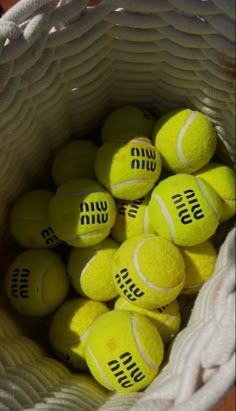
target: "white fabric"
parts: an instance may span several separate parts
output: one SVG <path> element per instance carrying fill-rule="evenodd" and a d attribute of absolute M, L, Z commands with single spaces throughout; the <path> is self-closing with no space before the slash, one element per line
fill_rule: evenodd
<path fill-rule="evenodd" d="M 22 190 L 31 186 L 32 182 L 45 182 L 45 175 L 52 152 L 72 135 L 80 137 L 99 126 L 106 113 L 116 106 L 128 102 L 134 102 L 152 110 L 156 115 L 170 109 L 185 106 L 202 111 L 213 123 L 218 134 L 218 156 L 227 163 L 235 162 L 235 2 L 231 0 L 105 0 L 97 7 L 85 8 L 89 0 L 21 0 L 0 19 L 0 223 L 2 236 L 7 224 L 8 206 Z M 144 393 L 124 394 L 111 394 L 87 382 L 71 381 L 71 375 L 67 369 L 54 360 L 48 359 L 38 345 L 21 335 L 20 326 L 4 312 L 0 312 L 0 410 L 55 410 L 146 411 L 209 411 L 235 382 L 235 230 L 231 230 L 221 247 L 214 275 L 200 291 L 187 327 L 176 337 L 168 364 Z"/>

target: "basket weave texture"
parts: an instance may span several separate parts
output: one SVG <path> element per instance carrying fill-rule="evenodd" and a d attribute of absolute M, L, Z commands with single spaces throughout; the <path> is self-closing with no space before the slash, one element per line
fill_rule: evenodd
<path fill-rule="evenodd" d="M 227 164 L 235 161 L 235 1 L 229 0 L 104 0 L 96 7 L 87 7 L 88 0 L 55 1 L 43 0 L 22 0 L 0 18 L 0 225 L 2 234 L 6 225 L 9 206 L 19 193 L 44 177 L 53 151 L 72 136 L 82 137 L 100 125 L 106 113 L 118 105 L 129 101 L 150 109 L 157 115 L 176 107 L 189 107 L 203 112 L 214 123 L 218 136 L 218 156 Z M 29 409 L 62 410 L 139 411 L 209 411 L 235 381 L 235 230 L 232 229 L 220 249 L 215 273 L 199 294 L 187 327 L 176 338 L 168 364 L 144 393 L 107 395 L 103 389 L 73 375 L 62 365 L 44 355 L 42 348 L 30 339 L 23 337 L 16 320 L 4 308 L 0 308 L 0 410 L 18 410 Z"/>

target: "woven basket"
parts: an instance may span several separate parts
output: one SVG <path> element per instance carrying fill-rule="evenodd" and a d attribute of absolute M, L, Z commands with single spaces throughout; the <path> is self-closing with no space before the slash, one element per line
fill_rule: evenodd
<path fill-rule="evenodd" d="M 189 107 L 202 111 L 214 124 L 218 134 L 218 156 L 224 163 L 235 162 L 234 117 L 235 44 L 234 39 L 235 13 L 233 0 L 105 0 L 95 7 L 87 7 L 88 0 L 57 1 L 41 0 L 21 0 L 0 19 L 0 223 L 2 244 L 1 265 L 1 278 L 14 251 L 7 243 L 7 217 L 10 204 L 22 191 L 36 183 L 44 181 L 53 151 L 72 136 L 83 136 L 99 126 L 106 113 L 116 106 L 126 102 L 132 102 L 152 110 L 156 115 L 176 107 Z M 23 335 L 28 328 L 23 326 L 16 315 L 5 306 L 3 296 L 0 311 L 0 410 L 43 410 L 158 411 L 209 411 L 235 382 L 235 230 L 230 229 L 221 246 L 214 275 L 203 287 L 196 300 L 188 325 L 175 340 L 168 364 L 144 393 L 127 394 L 108 393 L 95 383 L 89 383 L 85 378 L 73 374 L 61 364 L 48 356 L 43 345 Z"/>

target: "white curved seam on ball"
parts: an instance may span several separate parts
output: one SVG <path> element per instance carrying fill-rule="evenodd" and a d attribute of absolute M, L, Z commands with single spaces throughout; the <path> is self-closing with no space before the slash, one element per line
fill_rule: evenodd
<path fill-rule="evenodd" d="M 97 235 L 103 233 L 104 233 L 105 230 L 109 230 L 107 231 L 110 232 L 110 229 L 106 228 L 103 228 L 105 229 L 98 230 L 91 232 L 82 234 L 78 237 L 83 238 L 85 238 L 90 236 Z"/>
<path fill-rule="evenodd" d="M 87 338 L 89 333 L 92 326 L 92 324 L 91 324 L 84 333 L 80 336 L 80 340 L 82 341 L 86 339 Z"/>
<path fill-rule="evenodd" d="M 124 187 L 128 185 L 139 183 L 150 183 L 152 184 L 156 181 L 149 179 L 142 178 L 144 179 L 139 178 L 141 179 L 134 179 L 125 181 L 121 183 L 116 184 L 111 186 L 110 187 L 111 190 L 114 190 L 118 188 L 118 189 Z"/>
<path fill-rule="evenodd" d="M 192 289 L 201 287 L 203 284 L 203 283 L 195 285 L 185 287 L 181 290 L 183 291 L 186 291 Z"/>
<path fill-rule="evenodd" d="M 169 315 L 166 320 L 162 323 L 160 327 L 158 327 L 159 332 L 161 333 L 163 330 L 165 325 L 169 325 L 168 324 L 170 321 L 171 320 L 175 318 L 175 316 L 173 315 Z"/>
<path fill-rule="evenodd" d="M 92 359 L 101 375 L 104 380 L 109 388 L 113 391 L 115 390 L 115 387 L 110 383 L 102 369 L 93 352 L 88 343 L 87 345 L 87 350 L 92 358 Z"/>
<path fill-rule="evenodd" d="M 92 324 L 91 324 L 84 333 L 80 336 L 72 338 L 58 338 L 57 336 L 57 342 L 61 343 L 61 344 L 70 346 L 79 344 L 82 341 L 86 339 L 90 331 Z"/>
<path fill-rule="evenodd" d="M 41 215 L 35 216 L 29 217 L 31 216 L 26 216 L 18 218 L 17 219 L 17 220 L 30 221 L 39 221 L 43 220 L 48 219 L 48 214 L 43 214 Z"/>
<path fill-rule="evenodd" d="M 230 202 L 235 203 L 236 199 L 234 198 L 222 198 L 222 200 L 226 202 Z"/>
<path fill-rule="evenodd" d="M 143 224 L 144 233 L 148 233 L 149 231 L 148 232 L 149 222 L 149 209 L 150 208 L 146 207 L 144 215 L 144 219 Z"/>
<path fill-rule="evenodd" d="M 118 309 L 121 310 L 125 308 L 123 307 L 126 307 L 128 303 L 126 300 L 125 303 L 124 301 L 121 305 L 120 304 Z"/>
<path fill-rule="evenodd" d="M 140 249 L 143 245 L 146 242 L 150 240 L 150 238 L 145 239 L 141 240 L 137 246 L 134 251 L 134 258 L 133 256 L 134 261 L 133 261 L 136 272 L 139 277 L 143 282 L 146 286 L 156 291 L 166 292 L 167 291 L 172 290 L 179 286 L 180 285 L 182 281 L 181 281 L 177 284 L 171 287 L 164 287 L 166 288 L 159 287 L 154 284 L 145 277 L 142 272 L 139 266 L 138 259 L 138 254 Z"/>
<path fill-rule="evenodd" d="M 152 198 L 154 198 L 159 204 L 162 212 L 169 226 L 169 227 L 171 234 L 172 241 L 175 242 L 175 231 L 173 222 L 169 213 L 166 207 L 164 202 L 158 194 L 153 194 Z"/>
<path fill-rule="evenodd" d="M 196 181 L 199 188 L 204 197 L 212 211 L 216 218 L 219 223 L 219 216 L 209 195 L 205 189 L 203 185 L 200 181 L 200 180 L 196 178 Z"/>
<path fill-rule="evenodd" d="M 80 235 L 78 234 L 71 238 L 71 237 L 66 239 L 65 241 L 73 241 L 78 239 L 85 238 L 92 236 L 97 235 L 104 232 L 105 230 L 105 229 L 103 230 L 97 230 L 92 232 L 86 233 Z"/>
<path fill-rule="evenodd" d="M 142 346 L 142 344 L 140 340 L 138 335 L 137 324 L 134 314 L 132 314 L 131 317 L 131 326 L 134 338 L 137 345 L 139 351 L 143 359 L 152 369 L 157 370 L 159 369 L 159 366 L 158 366 L 150 360 L 146 354 Z"/>
<path fill-rule="evenodd" d="M 191 165 L 184 156 L 183 149 L 182 145 L 183 139 L 188 128 L 192 123 L 195 119 L 198 113 L 197 111 L 192 111 L 190 115 L 186 121 L 184 125 L 181 129 L 177 139 L 177 151 L 178 157 L 180 161 L 183 165 L 187 167 L 191 167 Z"/>
<path fill-rule="evenodd" d="M 89 267 L 95 258 L 97 253 L 98 252 L 95 252 L 93 257 L 88 261 L 81 272 L 80 279 L 81 282 L 82 278 L 84 275 L 86 271 Z"/>
<path fill-rule="evenodd" d="M 133 139 L 129 141 L 132 142 L 136 144 L 138 144 L 151 145 L 151 143 L 147 141 L 143 140 L 142 140 Z"/>

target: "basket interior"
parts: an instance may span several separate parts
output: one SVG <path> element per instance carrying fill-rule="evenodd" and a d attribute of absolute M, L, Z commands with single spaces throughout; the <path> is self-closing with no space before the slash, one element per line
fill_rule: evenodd
<path fill-rule="evenodd" d="M 234 128 L 235 124 L 234 103 L 234 84 L 235 76 L 234 53 L 234 37 L 232 9 L 222 2 L 170 1 L 104 1 L 95 7 L 87 7 L 87 1 L 60 2 L 60 8 L 51 3 L 19 13 L 17 7 L 8 11 L 0 21 L 0 28 L 5 35 L 0 44 L 0 192 L 1 203 L 0 216 L 1 238 L 0 258 L 2 263 L 0 276 L 1 280 L 9 263 L 19 250 L 10 237 L 7 222 L 9 208 L 19 194 L 30 187 L 49 186 L 48 173 L 52 156 L 56 149 L 70 138 L 86 138 L 99 139 L 99 129 L 106 114 L 116 107 L 126 103 L 133 103 L 149 109 L 158 117 L 162 113 L 173 108 L 188 107 L 202 112 L 214 123 L 218 136 L 218 146 L 216 156 L 226 163 L 232 164 L 235 160 Z M 51 355 L 45 336 L 47 325 L 20 317 L 10 309 L 2 291 L 0 315 L 1 354 L 0 370 L 5 369 L 5 381 L 11 379 L 12 387 L 4 404 L 11 409 L 33 409 L 33 404 L 42 401 L 48 404 L 48 409 L 72 409 L 75 403 L 85 410 L 98 409 L 110 394 L 94 384 L 70 375 L 67 369 L 55 361 L 43 357 L 42 346 L 46 356 Z M 108 401 L 107 409 L 129 409 L 143 394 L 138 393 L 131 395 L 114 394 Z M 39 341 L 40 346 L 26 339 L 22 335 Z M 230 227 L 226 227 L 219 244 Z M 4 23 L 11 21 L 11 26 Z"/>

